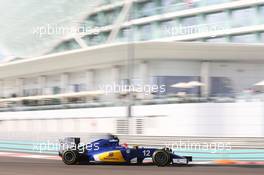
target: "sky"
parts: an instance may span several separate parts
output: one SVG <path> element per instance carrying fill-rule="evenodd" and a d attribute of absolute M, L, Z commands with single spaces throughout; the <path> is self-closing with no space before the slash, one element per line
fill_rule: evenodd
<path fill-rule="evenodd" d="M 41 55 L 49 50 L 61 40 L 65 36 L 61 35 L 53 35 L 45 34 L 40 36 L 38 32 L 41 27 L 54 26 L 60 26 L 67 27 L 75 25 L 88 14 L 91 9 L 94 8 L 97 0 L 50 0 L 46 1 L 42 0 L 1 0 L 0 3 L 0 60 L 3 55 L 18 57 L 32 57 Z"/>

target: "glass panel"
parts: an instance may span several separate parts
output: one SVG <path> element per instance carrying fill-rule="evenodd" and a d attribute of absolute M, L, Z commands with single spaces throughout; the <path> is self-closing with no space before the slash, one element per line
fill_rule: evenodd
<path fill-rule="evenodd" d="M 133 34 L 131 29 L 129 28 L 124 28 L 120 30 L 118 36 L 117 40 L 122 41 L 128 41 L 133 40 Z"/>
<path fill-rule="evenodd" d="M 211 13 L 206 15 L 206 27 L 208 31 L 215 31 L 224 30 L 230 28 L 228 22 L 228 13 L 226 12 L 218 12 L 216 13 Z"/>
<path fill-rule="evenodd" d="M 156 83 L 158 86 L 165 85 L 166 89 L 167 90 L 163 93 L 158 94 L 161 95 L 165 95 L 181 93 L 191 94 L 198 95 L 200 94 L 200 89 L 199 87 L 189 88 L 176 88 L 171 86 L 178 83 L 194 81 L 199 81 L 200 79 L 200 77 L 198 76 L 156 76 L 158 77 L 153 77 L 153 81 L 155 85 Z"/>
<path fill-rule="evenodd" d="M 176 36 L 177 35 L 176 30 L 177 30 L 177 26 L 175 25 L 175 21 L 173 20 L 170 20 L 166 21 L 162 21 L 160 24 L 160 26 L 161 36 L 164 37 Z"/>
<path fill-rule="evenodd" d="M 226 22 L 228 19 L 228 14 L 225 12 L 217 12 L 219 13 L 215 13 L 207 14 L 206 17 L 206 23 L 212 24 L 221 22 L 222 21 Z"/>
<path fill-rule="evenodd" d="M 101 44 L 105 42 L 106 41 L 109 34 L 109 32 L 103 32 L 105 33 L 101 33 L 97 35 L 88 35 L 82 38 L 87 44 L 88 45 L 90 46 L 95 45 Z"/>
<path fill-rule="evenodd" d="M 74 40 L 73 39 L 71 40 L 65 41 L 60 44 L 56 47 L 55 48 L 51 53 L 53 53 L 65 51 L 70 50 L 77 49 L 81 48 L 78 43 Z"/>
<path fill-rule="evenodd" d="M 200 0 L 201 5 L 205 6 L 208 5 L 220 4 L 221 3 L 229 2 L 229 0 Z"/>
<path fill-rule="evenodd" d="M 232 22 L 233 22 L 232 26 L 235 27 L 240 27 L 247 26 L 251 25 L 255 23 L 256 15 L 256 9 L 254 8 L 247 8 L 243 9 L 240 9 L 232 11 Z"/>
<path fill-rule="evenodd" d="M 111 3 L 111 0 L 101 0 L 101 4 L 99 5 L 106 5 Z"/>
<path fill-rule="evenodd" d="M 140 30 L 139 35 L 139 39 L 142 40 L 148 40 L 152 38 L 152 31 L 151 24 L 145 24 L 147 25 L 143 25 L 139 27 L 139 32 Z"/>
<path fill-rule="evenodd" d="M 85 84 L 73 84 L 72 87 L 73 92 L 80 92 L 86 90 L 86 88 Z"/>
<path fill-rule="evenodd" d="M 260 33 L 260 42 L 264 43 L 264 33 Z"/>
<path fill-rule="evenodd" d="M 240 35 L 232 36 L 232 42 L 243 43 L 256 43 L 258 42 L 257 37 L 257 35 L 255 34 L 247 34 L 243 35 Z"/>
<path fill-rule="evenodd" d="M 259 17 L 261 21 L 261 23 L 264 23 L 264 5 L 262 5 L 261 7 L 260 5 L 259 12 Z"/>
<path fill-rule="evenodd" d="M 163 0 L 161 1 L 162 9 L 163 13 L 172 12 L 180 10 L 182 10 L 195 7 L 197 6 L 197 1 L 193 1 L 187 0 L 189 1 L 183 0 Z"/>
<path fill-rule="evenodd" d="M 198 23 L 198 16 L 191 16 L 189 17 L 185 17 L 181 19 L 181 25 L 184 26 L 191 26 L 199 24 Z"/>
<path fill-rule="evenodd" d="M 227 42 L 227 41 L 226 37 L 216 37 L 214 38 L 210 38 L 206 39 L 206 42 L 211 42 L 220 43 Z"/>
<path fill-rule="evenodd" d="M 211 96 L 223 97 L 224 96 L 231 96 L 233 95 L 233 91 L 234 91 L 232 87 L 232 80 L 229 79 L 231 78 L 225 77 L 211 77 Z"/>
<path fill-rule="evenodd" d="M 104 17 L 103 21 L 104 19 L 104 24 L 106 25 L 110 25 L 114 23 L 120 13 L 121 9 L 119 8 L 118 8 L 114 10 L 106 11 L 104 13 Z"/>
<path fill-rule="evenodd" d="M 122 0 L 100 0 L 100 5 L 108 5 L 112 3 L 117 3 L 115 2 L 124 1 Z"/>
<path fill-rule="evenodd" d="M 53 89 L 52 90 L 53 94 L 57 94 L 61 93 L 61 91 L 60 87 L 55 86 L 51 88 Z"/>
<path fill-rule="evenodd" d="M 94 14 L 90 16 L 86 19 L 85 24 L 86 25 L 90 27 L 93 27 L 97 25 L 98 20 L 98 16 L 95 14 Z"/>
<path fill-rule="evenodd" d="M 145 2 L 141 2 L 137 4 L 137 8 L 136 12 L 137 11 L 135 15 L 138 17 L 144 17 L 151 16 L 157 14 L 157 12 L 156 14 L 157 8 L 154 1 L 147 1 Z"/>

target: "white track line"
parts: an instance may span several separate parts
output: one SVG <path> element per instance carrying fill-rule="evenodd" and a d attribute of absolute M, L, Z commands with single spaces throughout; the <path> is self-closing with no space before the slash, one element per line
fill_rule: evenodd
<path fill-rule="evenodd" d="M 25 158 L 40 159 L 56 160 L 59 160 L 60 158 L 59 156 L 45 155 L 28 154 L 26 153 L 16 153 L 4 152 L 0 152 L 0 156 L 3 157 L 14 157 Z"/>

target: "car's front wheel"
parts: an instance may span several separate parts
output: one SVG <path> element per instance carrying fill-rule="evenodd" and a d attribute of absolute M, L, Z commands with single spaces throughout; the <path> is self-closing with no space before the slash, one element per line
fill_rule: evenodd
<path fill-rule="evenodd" d="M 70 150 L 66 150 L 68 151 L 64 151 L 62 155 L 62 159 L 65 164 L 69 165 L 73 165 L 77 163 L 79 159 L 79 153 L 76 151 Z"/>
<path fill-rule="evenodd" d="M 158 150 L 154 152 L 152 157 L 153 161 L 154 164 L 158 166 L 165 166 L 170 164 L 171 162 L 171 157 L 170 153 L 169 153 L 165 150 Z"/>

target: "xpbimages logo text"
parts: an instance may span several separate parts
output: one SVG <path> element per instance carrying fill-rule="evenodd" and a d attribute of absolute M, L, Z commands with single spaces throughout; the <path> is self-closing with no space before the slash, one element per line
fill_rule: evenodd
<path fill-rule="evenodd" d="M 230 142 L 199 142 L 182 140 L 178 140 L 178 141 L 161 144 L 162 147 L 171 149 L 172 151 L 179 152 L 199 152 L 218 153 L 227 152 L 232 150 L 232 146 Z M 98 142 L 94 143 L 80 143 L 77 145 L 74 143 L 55 143 L 50 141 L 46 141 L 46 142 L 37 143 L 33 145 L 33 151 L 41 153 L 50 152 L 56 152 L 60 150 L 67 150 L 69 149 L 74 150 L 78 150 L 78 152 L 83 153 L 87 150 L 98 150 L 100 149 L 99 144 Z M 143 147 L 148 148 L 148 145 Z"/>
<path fill-rule="evenodd" d="M 41 38 L 49 36 L 63 36 L 79 34 L 80 35 L 97 35 L 102 31 L 104 30 L 104 27 L 96 27 L 98 26 L 90 27 L 86 22 L 82 23 L 77 22 L 71 25 L 57 24 L 48 24 L 40 26 L 37 26 L 32 29 L 32 33 L 39 38 Z"/>
<path fill-rule="evenodd" d="M 47 142 L 44 142 L 33 144 L 33 151 L 41 153 L 50 152 L 56 152 L 60 150 L 66 150 L 70 149 L 73 150 L 77 150 L 81 153 L 83 153 L 87 150 L 100 150 L 99 143 L 92 143 L 94 144 L 88 143 L 80 143 L 77 145 L 73 143 L 56 143 L 49 141 L 45 141 Z"/>
<path fill-rule="evenodd" d="M 164 93 L 166 90 L 166 85 L 147 84 L 137 84 L 133 85 L 121 84 L 112 83 L 114 84 L 109 84 L 99 85 L 99 89 L 107 94 L 116 93 L 131 93 L 135 92 L 137 93 L 141 93 L 145 95 L 147 95 L 159 93 Z"/>

